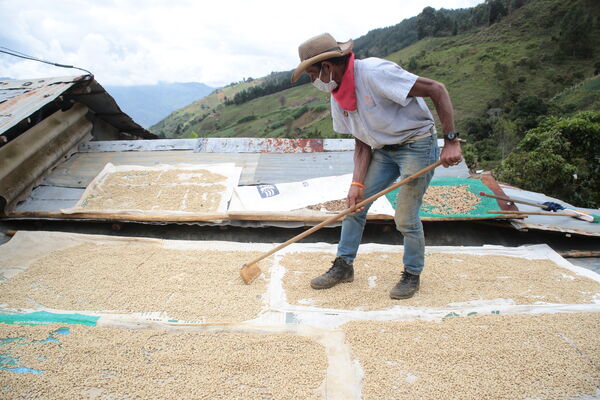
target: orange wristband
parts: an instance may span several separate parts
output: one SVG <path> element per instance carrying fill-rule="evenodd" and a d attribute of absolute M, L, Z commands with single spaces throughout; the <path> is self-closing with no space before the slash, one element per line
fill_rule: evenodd
<path fill-rule="evenodd" d="M 365 185 L 359 182 L 352 182 L 351 185 L 352 187 L 352 185 L 360 187 L 364 189 L 365 187 Z"/>

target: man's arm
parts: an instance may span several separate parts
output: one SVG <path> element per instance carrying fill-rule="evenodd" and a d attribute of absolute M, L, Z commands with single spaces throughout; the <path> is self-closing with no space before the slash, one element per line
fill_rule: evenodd
<path fill-rule="evenodd" d="M 444 134 L 455 130 L 454 123 L 453 109 L 449 94 L 445 86 L 441 83 L 427 78 L 419 77 L 410 91 L 408 96 L 417 97 L 429 97 L 433 102 L 442 125 L 442 129 Z M 443 166 L 446 167 L 457 164 L 462 159 L 460 142 L 457 140 L 449 141 L 445 140 L 444 147 L 440 156 Z"/>
<path fill-rule="evenodd" d="M 367 171 L 371 158 L 371 147 L 356 138 L 355 140 L 354 165 L 353 182 L 364 183 Z M 347 207 L 351 207 L 364 200 L 364 188 L 357 185 L 351 185 L 347 197 Z"/>

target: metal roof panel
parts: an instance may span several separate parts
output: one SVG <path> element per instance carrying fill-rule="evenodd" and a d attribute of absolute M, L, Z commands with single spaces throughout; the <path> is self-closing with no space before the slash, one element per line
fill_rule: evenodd
<path fill-rule="evenodd" d="M 28 118 L 45 105 L 51 102 L 71 87 L 83 77 L 80 76 L 69 76 L 65 77 L 23 80 L 4 80 L 0 81 L 0 135 L 24 120 Z"/>

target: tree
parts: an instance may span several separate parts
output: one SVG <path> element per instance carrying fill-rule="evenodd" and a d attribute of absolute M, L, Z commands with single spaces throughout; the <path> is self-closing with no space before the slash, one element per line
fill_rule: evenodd
<path fill-rule="evenodd" d="M 593 55 L 593 50 L 594 42 L 591 35 L 593 28 L 593 21 L 588 12 L 587 15 L 580 6 L 572 6 L 563 18 L 560 24 L 560 31 L 558 39 L 558 46 L 560 54 L 581 58 L 591 58 Z"/>
<path fill-rule="evenodd" d="M 510 116 L 516 123 L 519 131 L 523 133 L 536 127 L 540 118 L 548 113 L 548 104 L 542 99 L 536 96 L 526 96 L 528 97 L 521 98 L 513 107 L 511 111 Z"/>
<path fill-rule="evenodd" d="M 452 20 L 444 9 L 442 9 L 434 13 L 433 23 L 433 27 L 432 36 L 442 36 L 447 33 L 450 33 L 452 28 Z"/>
<path fill-rule="evenodd" d="M 495 171 L 498 179 L 525 189 L 544 193 L 581 207 L 600 208 L 600 112 L 581 112 L 569 117 L 550 117 L 543 121 L 540 126 L 527 132 L 519 144 L 517 150 L 507 157 Z"/>
<path fill-rule="evenodd" d="M 508 14 L 508 11 L 503 0 L 486 0 L 489 10 L 488 25 L 491 25 L 499 21 Z"/>
<path fill-rule="evenodd" d="M 517 9 L 521 7 L 525 4 L 525 0 L 510 0 L 509 5 L 509 13 L 511 13 L 515 11 Z"/>
<path fill-rule="evenodd" d="M 435 20 L 435 9 L 431 7 L 425 7 L 422 12 L 422 13 L 418 15 L 417 20 L 417 36 L 419 40 L 427 36 L 432 36 L 433 32 Z"/>

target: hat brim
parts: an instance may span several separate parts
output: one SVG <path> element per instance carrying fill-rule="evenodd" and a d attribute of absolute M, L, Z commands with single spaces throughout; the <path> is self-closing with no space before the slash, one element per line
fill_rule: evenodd
<path fill-rule="evenodd" d="M 348 42 L 342 43 L 338 43 L 340 50 L 330 51 L 322 53 L 310 58 L 300 62 L 300 63 L 294 71 L 291 78 L 291 82 L 296 82 L 302 73 L 310 66 L 321 61 L 328 59 L 347 55 L 352 51 L 353 45 L 353 41 L 349 40 Z"/>

